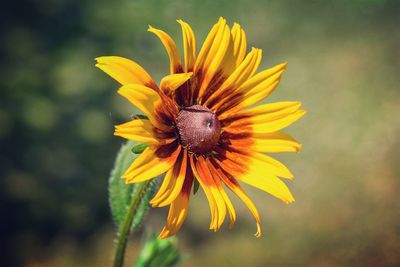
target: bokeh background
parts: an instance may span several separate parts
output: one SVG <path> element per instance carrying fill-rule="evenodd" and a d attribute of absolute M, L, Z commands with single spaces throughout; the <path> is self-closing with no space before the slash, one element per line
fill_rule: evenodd
<path fill-rule="evenodd" d="M 288 184 L 297 199 L 293 205 L 286 205 L 262 192 L 247 188 L 262 214 L 264 235 L 262 239 L 254 239 L 255 225 L 244 205 L 235 199 L 239 220 L 233 230 L 224 229 L 215 234 L 208 230 L 209 212 L 204 195 L 200 192 L 193 200 L 188 218 L 178 236 L 180 249 L 187 257 L 182 266 L 400 266 L 400 164 L 400 2 L 380 0 L 280 1 L 188 0 L 184 1 L 78 0 L 21 0 L 4 2 L 0 11 L 0 206 L 0 266 L 110 266 L 114 246 L 114 230 L 107 199 L 107 180 L 115 155 L 123 140 L 113 136 L 113 125 L 127 120 L 134 111 L 130 105 L 116 94 L 117 83 L 94 67 L 94 58 L 103 55 L 119 55 L 134 59 L 141 64 L 158 80 L 168 72 L 168 61 L 163 47 L 152 34 L 146 32 L 148 24 L 164 29 L 173 36 L 181 48 L 181 31 L 175 20 L 181 18 L 192 24 L 199 44 L 220 15 L 232 23 L 237 21 L 245 28 L 250 45 L 264 49 L 261 70 L 288 60 L 288 69 L 278 89 L 267 101 L 286 100 L 300 100 L 308 112 L 305 117 L 286 130 L 303 143 L 302 153 L 278 156 L 295 173 L 296 179 Z M 160 231 L 166 216 L 167 209 L 152 209 L 145 228 Z M 142 233 L 132 238 L 128 251 L 127 267 L 138 254 Z"/>

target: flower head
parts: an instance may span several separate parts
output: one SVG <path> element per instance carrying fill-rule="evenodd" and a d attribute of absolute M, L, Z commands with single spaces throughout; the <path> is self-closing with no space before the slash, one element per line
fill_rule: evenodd
<path fill-rule="evenodd" d="M 298 102 L 281 102 L 252 106 L 269 96 L 277 86 L 286 67 L 286 62 L 255 74 L 261 60 L 261 49 L 253 48 L 246 56 L 247 46 L 245 32 L 236 22 L 230 30 L 225 19 L 220 18 L 210 31 L 199 53 L 196 52 L 196 40 L 191 27 L 181 20 L 177 20 L 182 28 L 184 55 L 183 63 L 175 43 L 167 33 L 149 26 L 149 30 L 159 38 L 165 47 L 170 60 L 170 75 L 165 76 L 158 86 L 147 72 L 136 63 L 128 59 L 114 56 L 98 57 L 96 66 L 118 81 L 123 86 L 117 91 L 146 115 L 149 119 L 135 119 L 115 127 L 115 135 L 149 144 L 142 154 L 135 160 L 122 177 L 129 183 L 141 182 L 166 173 L 159 190 L 150 203 L 155 207 L 170 206 L 167 222 L 159 237 L 163 238 L 176 234 L 184 221 L 188 211 L 190 193 L 196 179 L 204 191 L 210 207 L 211 215 L 210 229 L 217 231 L 222 225 L 227 213 L 232 226 L 237 218 L 231 202 L 226 193 L 226 188 L 234 192 L 246 205 L 254 217 L 257 224 L 257 237 L 261 236 L 260 216 L 255 206 L 243 190 L 239 182 L 245 183 L 265 191 L 287 203 L 293 202 L 294 198 L 281 178 L 293 179 L 293 175 L 283 164 L 263 153 L 298 152 L 301 146 L 298 142 L 288 135 L 279 131 L 305 115 Z"/>

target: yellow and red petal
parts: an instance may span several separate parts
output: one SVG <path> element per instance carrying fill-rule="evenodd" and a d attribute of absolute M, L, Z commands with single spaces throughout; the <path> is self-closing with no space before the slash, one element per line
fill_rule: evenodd
<path fill-rule="evenodd" d="M 224 221 L 226 214 L 226 205 L 223 197 L 218 189 L 212 176 L 203 157 L 199 156 L 194 162 L 193 155 L 190 155 L 190 161 L 194 175 L 198 181 L 205 193 L 209 203 L 210 207 L 211 214 L 211 218 L 210 229 L 216 231 L 220 228 Z"/>
<path fill-rule="evenodd" d="M 251 109 L 238 112 L 221 121 L 224 125 L 224 130 L 231 133 L 247 133 L 255 135 L 276 132 L 290 125 L 299 119 L 305 114 L 305 110 L 299 110 L 301 103 L 299 102 L 279 102 L 275 103 L 261 105 Z"/>
<path fill-rule="evenodd" d="M 278 85 L 280 81 L 282 75 L 286 68 L 287 64 L 284 63 L 263 71 L 255 75 L 240 86 L 236 92 L 226 99 L 224 105 L 221 106 L 218 111 L 219 119 L 222 120 L 237 112 L 257 103 L 268 97 Z"/>
<path fill-rule="evenodd" d="M 175 142 L 170 144 L 162 146 L 158 146 L 154 145 L 147 148 L 142 153 L 131 165 L 122 176 L 122 178 L 126 179 L 126 183 L 135 183 L 144 181 L 152 178 L 162 174 L 166 172 L 173 167 L 181 150 L 181 146 Z"/>
<path fill-rule="evenodd" d="M 156 89 L 158 88 L 155 83 L 149 74 L 139 65 L 133 61 L 122 57 L 114 56 L 105 56 L 96 58 L 97 64 L 95 66 L 102 70 L 117 81 L 122 85 L 133 84 L 139 84 Z"/>
<path fill-rule="evenodd" d="M 150 203 L 154 207 L 162 207 L 171 204 L 180 193 L 186 177 L 188 161 L 187 156 L 187 149 L 182 149 L 178 158 L 175 164 L 166 174 L 162 184 L 159 190 Z"/>
<path fill-rule="evenodd" d="M 261 219 L 258 211 L 254 204 L 241 187 L 234 177 L 222 169 L 220 163 L 217 159 L 213 158 L 211 161 L 211 165 L 213 169 L 213 170 L 228 188 L 238 196 L 245 204 L 248 208 L 249 210 L 252 214 L 256 222 L 257 227 L 257 231 L 255 235 L 257 237 L 261 237 L 262 234 L 261 229 Z"/>
<path fill-rule="evenodd" d="M 168 215 L 166 224 L 159 236 L 161 238 L 166 238 L 170 236 L 174 235 L 178 232 L 182 225 L 186 217 L 188 211 L 189 205 L 190 192 L 192 187 L 193 181 L 194 179 L 190 169 L 190 172 L 186 177 L 184 184 L 180 193 L 171 204 Z M 189 169 L 191 168 L 186 168 Z"/>
<path fill-rule="evenodd" d="M 216 171 L 210 159 L 206 157 L 206 162 L 210 172 L 212 175 L 219 191 L 225 202 L 226 206 L 230 219 L 230 228 L 234 226 L 236 219 L 236 214 L 233 205 L 230 200 L 223 187 L 221 180 Z"/>
<path fill-rule="evenodd" d="M 123 96 L 147 116 L 154 127 L 166 131 L 170 131 L 172 130 L 170 126 L 163 123 L 163 118 L 165 122 L 165 118 L 161 117 L 162 114 L 164 117 L 168 117 L 168 115 L 160 112 L 163 108 L 163 107 L 160 95 L 155 91 L 148 87 L 142 85 L 136 84 L 129 84 L 121 87 L 118 91 L 119 94 Z"/>
<path fill-rule="evenodd" d="M 215 155 L 220 162 L 220 165 L 226 172 L 231 174 L 237 179 L 271 194 L 286 203 L 290 203 L 294 201 L 293 197 L 286 185 L 277 176 L 288 178 L 293 178 L 293 176 L 283 164 L 265 155 L 258 153 L 253 153 L 250 155 L 245 155 L 239 152 L 219 151 L 219 155 Z"/>
<path fill-rule="evenodd" d="M 212 87 L 219 83 L 219 80 L 224 79 L 230 75 L 235 67 L 235 60 L 233 57 L 233 42 L 230 30 L 225 20 L 221 18 L 208 35 L 200 52 L 195 65 L 194 70 L 195 75 L 200 79 L 196 95 L 200 103 L 202 102 L 202 97 L 206 90 L 212 90 Z"/>
<path fill-rule="evenodd" d="M 181 25 L 182 31 L 183 44 L 184 52 L 184 72 L 189 72 L 193 71 L 194 66 L 196 59 L 196 41 L 195 36 L 192 29 L 189 24 L 185 22 L 182 20 L 177 20 L 177 22 Z"/>
<path fill-rule="evenodd" d="M 182 72 L 182 68 L 180 56 L 175 42 L 174 41 L 168 34 L 161 30 L 154 28 L 151 26 L 149 26 L 148 31 L 154 33 L 160 40 L 163 44 L 166 50 L 169 57 L 170 63 L 170 74 Z"/>
<path fill-rule="evenodd" d="M 240 149 L 244 150 L 245 149 L 265 153 L 272 153 L 295 152 L 299 152 L 301 148 L 301 144 L 291 136 L 282 132 L 278 132 L 259 134 L 245 134 L 241 133 L 237 134 L 231 134 L 226 132 L 223 133 L 221 138 L 227 143 L 231 146 Z"/>
<path fill-rule="evenodd" d="M 213 110 L 216 110 L 225 103 L 225 100 L 231 96 L 239 87 L 251 77 L 253 76 L 257 69 L 261 60 L 262 55 L 262 51 L 260 49 L 252 48 L 252 50 L 241 63 L 233 72 L 216 91 L 208 94 L 210 95 L 207 99 L 204 104 Z"/>

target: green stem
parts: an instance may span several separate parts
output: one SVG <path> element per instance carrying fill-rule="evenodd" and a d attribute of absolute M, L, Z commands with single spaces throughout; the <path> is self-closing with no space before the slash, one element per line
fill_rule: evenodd
<path fill-rule="evenodd" d="M 131 203 L 127 212 L 125 216 L 123 224 L 119 227 L 118 238 L 115 253 L 113 267 L 122 267 L 124 262 L 124 256 L 127 242 L 131 227 L 132 223 L 142 196 L 143 190 L 147 187 L 150 182 L 150 180 L 143 182 L 139 184 L 135 194 L 132 196 Z"/>

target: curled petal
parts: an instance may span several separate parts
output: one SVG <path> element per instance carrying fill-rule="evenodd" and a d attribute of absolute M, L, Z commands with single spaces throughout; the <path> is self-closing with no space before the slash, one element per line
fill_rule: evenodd
<path fill-rule="evenodd" d="M 182 69 L 180 56 L 176 45 L 172 38 L 166 33 L 163 31 L 149 26 L 149 27 L 148 31 L 154 33 L 161 41 L 165 47 L 170 60 L 170 72 L 171 74 L 181 72 Z"/>
<path fill-rule="evenodd" d="M 191 78 L 193 73 L 191 72 L 187 72 L 189 73 L 184 73 L 172 74 L 164 77 L 161 81 L 160 88 L 167 94 L 172 91 L 173 92 L 174 91 Z"/>
<path fill-rule="evenodd" d="M 177 20 L 177 22 L 181 25 L 182 31 L 183 42 L 184 52 L 184 58 L 185 62 L 184 67 L 184 72 L 189 72 L 193 70 L 194 64 L 196 60 L 196 41 L 195 36 L 192 29 L 191 29 L 190 25 L 182 20 Z"/>

